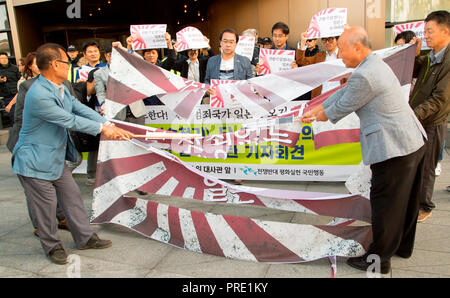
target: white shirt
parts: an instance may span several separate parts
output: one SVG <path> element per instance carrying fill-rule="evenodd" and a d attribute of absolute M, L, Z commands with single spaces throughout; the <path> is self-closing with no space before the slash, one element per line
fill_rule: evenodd
<path fill-rule="evenodd" d="M 323 83 L 322 88 L 322 94 L 326 93 L 327 92 L 340 86 L 340 82 L 338 81 L 334 82 L 327 82 Z M 338 48 L 330 55 L 326 50 L 326 60 L 324 61 L 330 61 L 339 59 L 338 58 Z"/>
<path fill-rule="evenodd" d="M 200 78 L 199 66 L 199 62 L 197 58 L 195 62 L 192 62 L 189 58 L 188 63 L 189 64 L 188 71 L 188 79 L 197 82 L 199 82 Z"/>

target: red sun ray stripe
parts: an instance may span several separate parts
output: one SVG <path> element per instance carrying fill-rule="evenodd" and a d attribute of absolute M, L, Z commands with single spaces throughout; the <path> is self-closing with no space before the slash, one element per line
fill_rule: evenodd
<path fill-rule="evenodd" d="M 191 215 L 201 249 L 202 253 L 205 253 L 218 256 L 225 257 L 225 256 L 204 214 L 204 213 L 196 211 L 191 211 Z"/>
<path fill-rule="evenodd" d="M 170 81 L 158 66 L 156 66 L 139 58 L 129 54 L 122 49 L 117 49 L 121 56 L 131 65 L 136 69 L 150 81 L 152 82 L 160 88 L 164 90 L 168 93 L 179 91 L 174 85 L 170 83 Z"/>
<path fill-rule="evenodd" d="M 224 215 L 224 218 L 236 234 L 254 256 L 260 262 L 275 262 L 298 263 L 304 260 L 287 248 L 260 227 L 249 218 L 241 218 L 232 216 Z"/>
<path fill-rule="evenodd" d="M 315 150 L 318 150 L 323 147 L 328 146 L 339 144 L 350 143 L 356 143 L 360 142 L 360 129 L 346 129 L 342 130 L 327 131 L 319 133 L 314 135 Z"/>
<path fill-rule="evenodd" d="M 114 217 L 123 212 L 133 208 L 135 207 L 137 200 L 137 198 L 131 197 L 121 197 L 112 204 L 108 209 L 93 220 L 92 223 L 96 223 L 97 224 L 101 223 L 110 222 Z"/>
<path fill-rule="evenodd" d="M 101 163 L 97 163 L 96 188 L 107 183 L 117 177 L 123 175 L 129 174 L 135 172 L 150 166 L 160 161 L 159 159 L 155 159 L 154 154 L 148 154 L 123 158 L 111 159 Z"/>
<path fill-rule="evenodd" d="M 157 221 L 157 209 L 159 204 L 151 201 L 148 201 L 147 206 L 147 216 L 144 221 L 137 225 L 131 228 L 149 237 L 154 233 L 158 226 Z"/>
<path fill-rule="evenodd" d="M 179 213 L 179 208 L 169 206 L 168 211 L 168 218 L 170 233 L 171 236 L 169 242 L 171 244 L 181 248 L 184 248 L 184 239 L 182 233 L 180 222 Z"/>
<path fill-rule="evenodd" d="M 146 98 L 147 96 L 131 88 L 116 80 L 110 76 L 108 82 L 106 94 L 107 99 L 124 105 L 128 105 L 139 100 Z"/>
<path fill-rule="evenodd" d="M 296 200 L 297 203 L 314 212 L 323 216 L 330 216 L 344 218 L 348 218 L 360 220 L 366 222 L 371 223 L 371 210 L 370 201 L 366 199 L 359 196 L 353 196 L 353 197 L 342 199 L 320 200 Z"/>

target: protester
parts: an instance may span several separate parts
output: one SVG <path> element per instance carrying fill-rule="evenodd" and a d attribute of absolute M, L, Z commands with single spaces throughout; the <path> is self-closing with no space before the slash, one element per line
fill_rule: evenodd
<path fill-rule="evenodd" d="M 67 49 L 67 53 L 69 57 L 71 64 L 69 70 L 69 75 L 68 79 L 71 83 L 75 83 L 76 74 L 77 70 L 79 67 L 78 63 L 80 62 L 79 52 L 75 46 L 74 45 L 70 45 Z"/>
<path fill-rule="evenodd" d="M 39 74 L 39 70 L 36 65 L 35 60 L 36 52 L 32 52 L 27 55 L 27 56 L 23 63 L 24 63 L 21 73 L 22 75 L 21 79 L 19 80 L 17 84 L 17 88 L 19 89 L 20 84 L 27 80 L 32 78 L 38 75 Z M 14 111 L 17 98 L 17 93 L 15 96 L 6 107 L 5 109 L 7 112 L 15 115 Z M 17 133 L 17 138 L 18 136 L 18 131 Z"/>
<path fill-rule="evenodd" d="M 334 36 L 336 37 L 331 37 L 321 38 L 321 40 L 325 48 L 325 61 L 328 61 L 337 60 L 339 56 L 338 42 L 339 36 Z M 325 82 L 322 86 L 322 94 L 323 94 L 336 88 L 343 84 L 348 80 L 346 79 L 342 79 L 342 80 L 334 82 L 334 81 L 329 82 Z"/>
<path fill-rule="evenodd" d="M 97 98 L 96 93 L 95 84 L 95 80 L 94 73 L 100 69 L 96 68 L 89 72 L 87 82 L 80 82 L 76 84 L 75 90 L 81 88 L 81 91 L 77 99 L 84 104 L 93 110 L 99 113 L 101 112 L 100 105 Z M 86 136 L 85 143 L 88 143 L 85 150 L 76 148 L 82 152 L 88 152 L 87 167 L 87 179 L 85 184 L 88 186 L 94 185 L 96 180 L 96 170 L 97 164 L 99 143 L 100 139 L 100 135 L 90 138 Z"/>
<path fill-rule="evenodd" d="M 247 36 L 256 38 L 255 39 L 255 45 L 253 55 L 251 62 L 252 65 L 255 66 L 258 64 L 259 60 L 260 48 L 258 43 L 259 35 L 258 31 L 255 29 L 250 28 L 242 32 L 242 36 Z"/>
<path fill-rule="evenodd" d="M 0 52 L 0 96 L 3 97 L 3 102 L 6 107 L 15 96 L 18 92 L 17 87 L 18 82 L 21 78 L 21 74 L 19 71 L 18 67 L 10 63 L 8 58 L 8 54 L 5 52 Z M 14 121 L 14 110 L 10 110 L 9 115 L 10 124 L 13 125 Z"/>
<path fill-rule="evenodd" d="M 86 66 L 93 67 L 91 68 L 96 68 L 105 67 L 107 63 L 101 62 L 100 58 L 101 58 L 100 50 L 98 44 L 94 41 L 88 41 L 84 43 L 83 48 L 83 56 L 87 61 L 87 62 Z M 80 78 L 80 72 L 81 68 L 77 68 L 75 82 L 78 82 L 83 79 Z"/>
<path fill-rule="evenodd" d="M 361 122 L 361 147 L 364 164 L 370 165 L 372 172 L 370 199 L 372 214 L 372 227 L 373 241 L 363 257 L 350 258 L 346 261 L 352 267 L 366 271 L 372 264 L 368 257 L 376 254 L 380 259 L 380 273 L 385 274 L 390 271 L 390 258 L 396 254 L 404 258 L 410 257 L 413 251 L 419 204 L 418 190 L 421 182 L 420 168 L 423 163 L 425 132 L 406 101 L 398 100 L 403 94 L 400 83 L 390 67 L 378 56 L 372 53 L 367 33 L 363 28 L 355 27 L 345 30 L 338 42 L 340 54 L 346 67 L 356 68 L 345 87 L 335 93 L 320 105 L 302 116 L 301 121 L 305 123 L 330 120 L 333 124 L 355 111 Z"/>
<path fill-rule="evenodd" d="M 299 66 L 306 66 L 326 61 L 325 60 L 325 53 L 319 50 L 317 43 L 317 39 L 307 39 L 307 32 L 301 33 L 301 39 L 300 48 L 297 52 L 296 57 L 296 61 Z M 321 85 L 315 89 L 307 93 L 299 98 L 299 100 L 309 100 L 321 94 L 322 89 Z"/>
<path fill-rule="evenodd" d="M 81 249 L 97 249 L 109 247 L 112 243 L 108 240 L 101 240 L 92 229 L 82 201 L 80 191 L 70 172 L 64 162 L 65 158 L 74 161 L 76 151 L 68 136 L 68 129 L 86 132 L 92 135 L 96 135 L 101 132 L 109 139 L 129 139 L 133 135 L 117 127 L 109 125 L 104 118 L 79 102 L 69 92 L 61 83 L 67 80 L 70 62 L 63 48 L 55 44 L 45 44 L 37 49 L 36 62 L 40 70 L 41 74 L 32 85 L 26 96 L 23 117 L 23 125 L 12 156 L 12 169 L 23 185 L 39 230 L 41 244 L 46 255 L 54 262 L 58 264 L 67 264 L 67 254 L 57 236 L 55 219 L 57 201 L 60 205 L 66 217 L 69 228 L 77 247 Z"/>
<path fill-rule="evenodd" d="M 230 80 L 246 80 L 254 76 L 250 60 L 246 57 L 236 54 L 235 51 L 239 38 L 238 34 L 232 29 L 224 29 L 219 36 L 220 44 L 222 50 L 221 54 L 210 58 L 207 64 L 207 68 L 204 83 L 211 84 L 211 79 Z M 208 90 L 208 94 L 212 94 L 212 90 Z"/>
<path fill-rule="evenodd" d="M 209 58 L 210 57 L 199 57 L 200 49 L 189 49 L 187 51 L 188 59 L 183 58 L 175 62 L 173 67 L 171 68 L 180 73 L 181 76 L 187 79 L 198 82 L 203 82 L 205 78 L 206 74 L 206 68 Z"/>
<path fill-rule="evenodd" d="M 426 141 L 425 161 L 423 171 L 423 186 L 420 196 L 420 208 L 418 221 L 422 222 L 431 216 L 432 210 L 436 207 L 432 201 L 435 179 L 435 171 L 446 134 L 448 117 L 450 113 L 450 55 L 449 51 L 450 35 L 450 13 L 446 11 L 436 11 L 429 14 L 425 20 L 425 37 L 427 44 L 431 51 L 428 55 L 416 57 L 414 69 L 414 76 L 417 80 L 410 100 L 410 104 L 418 118 L 424 127 L 428 137 Z M 417 47 L 421 46 L 420 39 L 415 38 L 413 42 L 417 42 Z"/>
<path fill-rule="evenodd" d="M 274 24 L 272 28 L 272 34 L 273 42 L 274 46 L 270 49 L 279 50 L 291 50 L 296 51 L 296 49 L 289 46 L 288 47 L 287 41 L 289 37 L 290 30 L 288 26 L 288 25 L 282 22 L 277 22 L 279 23 Z M 258 75 L 261 71 L 261 68 L 260 63 L 258 63 L 255 68 L 255 71 Z M 292 63 L 292 67 L 293 69 L 298 68 L 298 65 L 295 58 L 294 57 L 294 61 Z"/>
<path fill-rule="evenodd" d="M 14 124 L 9 133 L 9 137 L 6 146 L 12 153 L 19 137 L 19 133 L 22 127 L 23 110 L 26 95 L 31 86 L 36 80 L 40 73 L 39 69 L 36 64 L 36 52 L 30 52 L 25 59 L 25 65 L 23 70 L 24 76 L 28 79 L 19 85 L 19 90 L 16 97 L 15 120 Z M 68 230 L 67 222 L 61 208 L 57 204 L 56 211 L 56 217 L 58 221 L 58 228 Z M 39 232 L 34 215 L 32 214 L 28 197 L 26 197 L 29 216 L 33 226 L 33 232 L 35 236 L 39 237 Z M 69 82 L 66 81 L 62 83 L 73 93 L 73 90 Z"/>
<path fill-rule="evenodd" d="M 263 40 L 263 48 L 268 49 L 270 49 L 274 47 L 274 43 L 273 42 L 269 37 L 265 37 Z"/>

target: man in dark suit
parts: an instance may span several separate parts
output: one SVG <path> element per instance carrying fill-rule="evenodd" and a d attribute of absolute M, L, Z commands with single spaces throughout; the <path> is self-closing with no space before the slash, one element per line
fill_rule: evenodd
<path fill-rule="evenodd" d="M 173 69 L 180 72 L 182 77 L 191 80 L 198 82 L 203 82 L 205 78 L 206 74 L 206 69 L 209 58 L 208 56 L 203 56 L 199 57 L 200 49 L 189 49 L 187 51 L 188 59 L 182 58 L 175 62 Z"/>
<path fill-rule="evenodd" d="M 315 121 L 330 121 L 335 123 L 354 111 L 361 120 L 361 148 L 364 164 L 370 165 L 372 172 L 370 199 L 372 210 L 372 223 L 373 241 L 365 255 L 347 260 L 348 265 L 361 270 L 366 270 L 373 264 L 369 261 L 373 255 L 378 255 L 380 262 L 380 273 L 385 274 L 390 272 L 390 259 L 394 254 L 407 259 L 412 255 L 419 208 L 419 193 L 422 175 L 420 169 L 423 165 L 425 131 L 404 97 L 400 83 L 390 67 L 378 56 L 371 51 L 367 33 L 363 28 L 353 27 L 344 32 L 338 42 L 339 50 L 344 63 L 349 68 L 356 68 L 345 87 L 335 93 L 321 105 L 303 115 L 302 122 L 307 123 Z"/>

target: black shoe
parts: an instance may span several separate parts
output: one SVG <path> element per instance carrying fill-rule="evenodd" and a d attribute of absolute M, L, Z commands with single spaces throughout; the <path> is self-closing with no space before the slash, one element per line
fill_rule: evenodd
<path fill-rule="evenodd" d="M 138 195 L 143 195 L 143 196 L 148 194 L 149 193 L 140 190 L 136 190 L 136 193 L 140 194 Z"/>
<path fill-rule="evenodd" d="M 94 232 L 93 236 L 92 236 L 84 247 L 80 248 L 80 250 L 93 249 L 103 249 L 112 246 L 112 242 L 109 240 L 103 240 L 98 237 Z"/>
<path fill-rule="evenodd" d="M 359 257 L 350 258 L 347 260 L 347 264 L 352 267 L 363 271 L 367 271 L 367 269 L 374 263 L 369 263 L 365 260 L 368 258 L 364 255 L 365 256 Z M 381 274 L 387 274 L 390 272 L 391 266 L 390 261 L 384 261 L 386 262 L 381 262 L 380 271 Z"/>
<path fill-rule="evenodd" d="M 396 255 L 402 258 L 406 259 L 410 258 L 412 254 L 410 253 L 405 253 L 397 251 L 395 254 Z"/>
<path fill-rule="evenodd" d="M 67 225 L 67 220 L 65 219 L 61 220 L 58 223 L 58 229 L 69 230 L 68 223 Z"/>
<path fill-rule="evenodd" d="M 49 257 L 51 260 L 53 262 L 60 265 L 63 265 L 68 263 L 67 258 L 68 256 L 61 244 L 57 244 L 49 253 Z"/>

